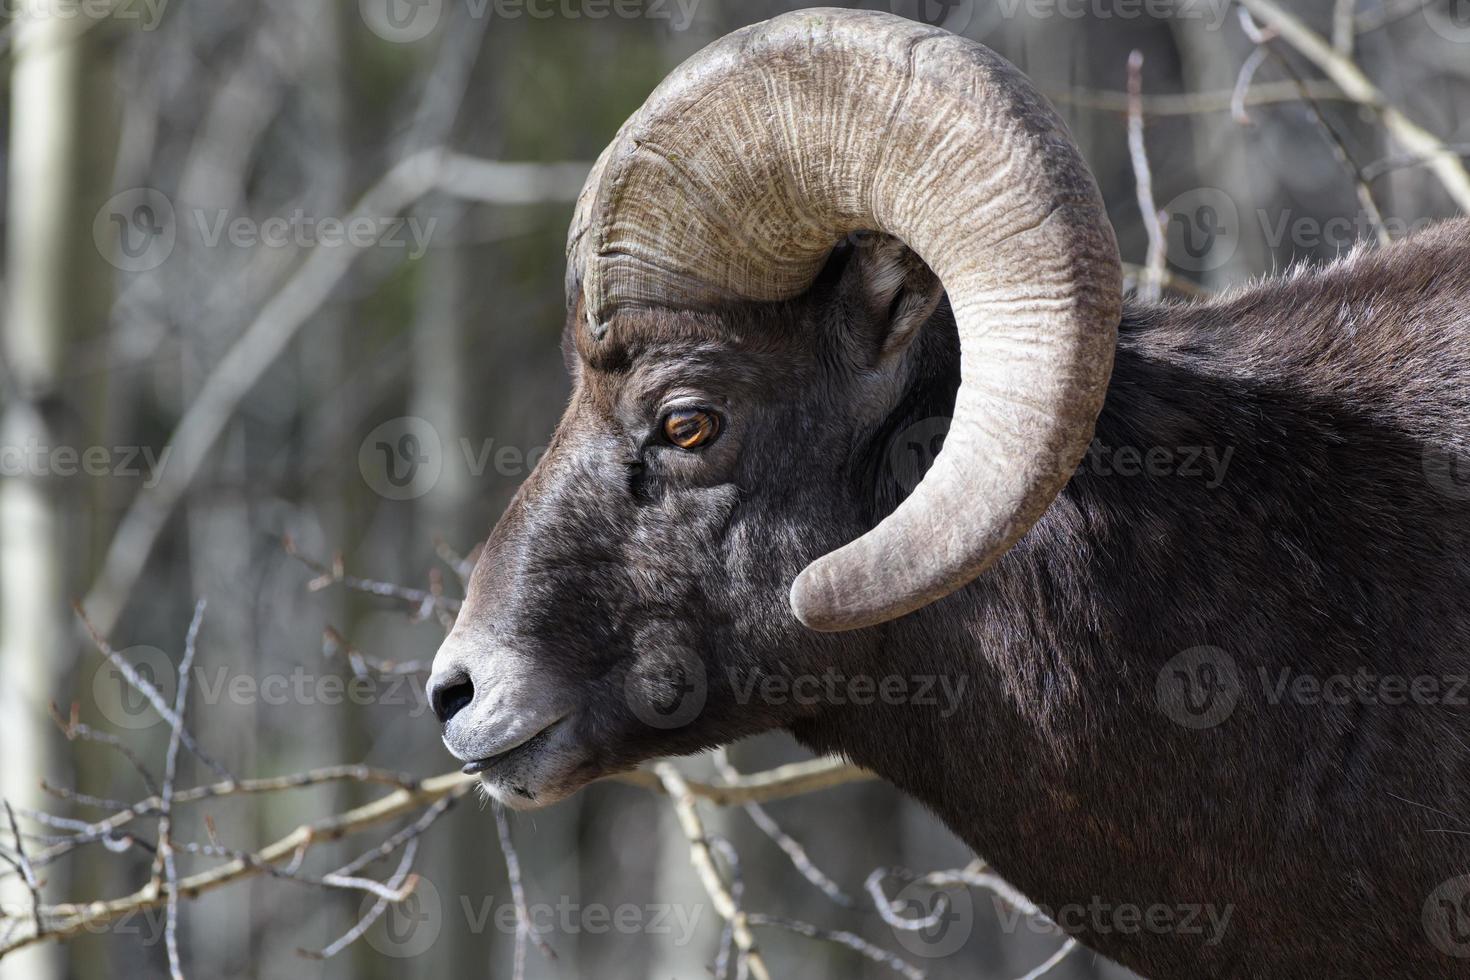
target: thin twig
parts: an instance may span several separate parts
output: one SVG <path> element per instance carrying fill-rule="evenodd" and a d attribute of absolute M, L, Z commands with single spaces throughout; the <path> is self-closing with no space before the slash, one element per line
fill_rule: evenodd
<path fill-rule="evenodd" d="M 747 920 L 752 926 L 781 928 L 814 939 L 836 943 L 848 948 L 873 961 L 889 968 L 910 980 L 925 980 L 926 973 L 907 961 L 872 944 L 851 932 L 824 929 L 809 923 L 761 913 L 748 913 Z"/>
<path fill-rule="evenodd" d="M 753 821 L 789 858 L 796 869 L 810 882 L 835 903 L 848 908 L 855 907 L 856 901 L 845 892 L 811 860 L 804 847 L 781 828 L 758 802 L 745 802 L 743 808 Z M 727 752 L 722 747 L 713 754 L 714 762 L 722 777 L 729 782 L 737 781 L 742 775 L 731 763 Z"/>
<path fill-rule="evenodd" d="M 1377 10 L 1368 12 L 1355 19 L 1355 33 L 1360 36 L 1377 31 L 1423 12 L 1438 0 L 1401 0 L 1395 3 L 1384 0 Z"/>
<path fill-rule="evenodd" d="M 3 801 L 9 826 L 14 842 L 15 858 L 0 854 L 6 861 L 14 866 L 22 877 L 31 897 L 31 911 L 36 937 L 45 936 L 47 932 L 42 911 L 42 898 L 39 883 L 32 866 L 26 854 L 24 843 L 13 808 L 8 801 Z"/>
<path fill-rule="evenodd" d="M 51 716 L 68 741 L 83 740 L 103 745 L 121 754 L 138 774 L 147 792 L 154 797 L 159 791 L 153 776 L 139 757 L 119 738 L 109 733 L 99 731 L 79 722 L 80 705 L 73 703 L 69 717 L 62 716 L 54 701 L 49 706 Z"/>
<path fill-rule="evenodd" d="M 356 650 L 336 628 L 326 627 L 323 634 L 323 655 L 329 659 L 344 658 L 356 678 L 369 677 L 376 675 L 388 677 L 415 676 L 430 673 L 433 665 L 419 661 L 412 661 L 403 663 L 371 657 Z"/>
<path fill-rule="evenodd" d="M 1263 31 L 1255 24 L 1248 9 L 1242 8 L 1238 11 L 1242 27 L 1248 38 L 1257 45 L 1257 51 L 1266 51 L 1301 90 L 1303 101 L 1307 106 L 1318 128 L 1327 138 L 1336 158 L 1352 179 L 1360 203 L 1374 228 L 1379 245 L 1392 244 L 1392 237 L 1387 230 L 1381 210 L 1363 173 L 1353 156 L 1344 137 L 1331 122 L 1316 101 L 1307 96 L 1304 80 L 1287 59 L 1278 54 L 1270 45 L 1279 36 L 1275 28 Z"/>
<path fill-rule="evenodd" d="M 197 641 L 206 605 L 205 600 L 199 599 L 186 635 L 184 651 L 178 670 L 178 680 L 170 736 L 166 753 L 158 829 L 158 858 L 164 873 L 167 892 L 165 941 L 172 980 L 184 980 L 178 942 L 179 880 L 172 840 L 172 812 L 180 749 L 186 721 L 190 674 L 197 649 Z"/>
<path fill-rule="evenodd" d="M 461 588 L 466 587 L 473 570 L 480 549 L 478 547 L 467 556 L 461 556 L 441 539 L 435 539 L 436 552 L 439 558 L 454 571 L 460 582 Z"/>
<path fill-rule="evenodd" d="M 1142 98 L 1142 110 L 1145 117 L 1189 116 L 1219 112 L 1234 112 L 1236 108 L 1237 89 L 1200 92 L 1147 95 Z M 1078 89 L 1070 91 L 1049 91 L 1046 96 L 1056 104 L 1078 108 L 1127 115 L 1131 109 L 1127 91 L 1088 89 Z M 1297 87 L 1285 82 L 1274 82 L 1254 86 L 1244 100 L 1246 105 L 1256 106 L 1294 103 L 1301 98 Z M 1313 98 L 1322 101 L 1352 101 L 1332 81 L 1312 80 L 1307 87 Z"/>
<path fill-rule="evenodd" d="M 1174 274 L 1166 268 L 1164 272 L 1163 283 L 1165 289 L 1191 299 L 1207 298 L 1212 295 L 1211 291 L 1179 275 Z M 1125 289 L 1129 288 L 1136 289 L 1147 273 L 1143 266 L 1132 263 L 1123 262 L 1122 266 L 1125 282 Z"/>
<path fill-rule="evenodd" d="M 727 783 L 708 784 L 686 779 L 689 790 L 695 797 L 723 807 L 752 801 L 765 803 L 802 795 L 851 783 L 869 781 L 877 778 L 872 772 L 834 758 L 820 758 L 778 767 L 764 772 L 751 774 Z M 663 793 L 668 791 L 655 766 L 655 771 L 639 770 L 614 776 L 612 780 Z"/>
<path fill-rule="evenodd" d="M 1018 980 L 1039 980 L 1058 966 L 1079 947 L 1078 941 L 1074 938 L 1069 937 L 1055 953 L 1035 969 L 1024 975 Z"/>
<path fill-rule="evenodd" d="M 128 808 L 129 804 L 120 801 L 98 797 L 62 787 L 55 786 L 42 779 L 41 784 L 42 791 L 60 800 L 78 805 L 106 811 L 110 813 L 119 812 Z"/>
<path fill-rule="evenodd" d="M 413 839 L 421 836 L 446 812 L 457 802 L 458 796 L 445 796 L 433 804 L 414 822 L 387 838 L 377 847 L 367 852 L 332 873 L 338 876 L 352 876 L 373 862 L 387 858 Z"/>
<path fill-rule="evenodd" d="M 1142 106 L 1142 74 L 1143 56 L 1141 51 L 1133 50 L 1128 58 L 1127 69 L 1130 104 L 1128 119 L 1128 142 L 1135 179 L 1137 199 L 1148 240 L 1145 274 L 1138 294 L 1144 302 L 1154 303 L 1162 299 L 1163 277 L 1167 255 L 1166 218 L 1159 210 L 1154 200 L 1151 170 L 1146 152 Z"/>
<path fill-rule="evenodd" d="M 405 900 L 414 888 L 408 885 L 395 889 L 371 879 L 334 873 L 322 876 L 309 875 L 300 871 L 300 861 L 294 858 L 291 864 L 283 867 L 263 863 L 250 852 L 227 847 L 217 842 L 206 845 L 189 842 L 176 842 L 172 845 L 176 850 L 201 856 L 246 862 L 262 874 L 300 885 L 371 894 L 391 902 Z M 298 856 L 305 853 L 298 849 Z"/>
<path fill-rule="evenodd" d="M 1425 165 L 1431 161 L 1423 157 L 1403 156 L 1392 156 L 1367 164 L 1361 169 L 1366 180 L 1373 181 L 1392 171 Z M 1446 149 L 1462 158 L 1470 157 L 1470 143 L 1447 144 Z"/>
<path fill-rule="evenodd" d="M 770 975 L 749 927 L 745 914 L 738 907 L 715 867 L 702 821 L 696 808 L 695 799 L 687 782 L 674 766 L 668 763 L 659 763 L 654 770 L 672 799 L 680 825 L 690 845 L 691 861 L 718 913 L 730 924 L 733 938 L 744 962 L 756 980 L 770 980 Z"/>
<path fill-rule="evenodd" d="M 1250 52 L 1239 73 L 1231 102 L 1231 111 L 1234 118 L 1240 125 L 1252 125 L 1253 121 L 1247 110 L 1247 106 L 1250 96 L 1250 89 L 1256 73 L 1268 56 L 1267 50 L 1259 45 Z"/>
<path fill-rule="evenodd" d="M 409 874 L 416 856 L 418 843 L 416 839 L 410 841 L 404 850 L 403 856 L 393 875 L 383 887 L 388 896 L 379 896 L 367 913 L 346 933 L 321 951 L 298 948 L 298 954 L 310 959 L 323 960 L 331 958 L 350 946 L 363 936 L 371 926 L 383 913 L 389 905 L 406 899 L 414 891 L 418 878 Z"/>
<path fill-rule="evenodd" d="M 415 619 L 423 618 L 425 608 L 441 607 L 456 613 L 462 604 L 460 600 L 437 595 L 431 590 L 416 589 L 346 574 L 341 555 L 335 556 L 330 567 L 301 554 L 290 535 L 282 538 L 282 545 L 286 553 L 317 574 L 317 578 L 311 581 L 307 586 L 310 591 L 318 591 L 334 584 L 339 584 L 351 590 L 408 603 L 416 607 L 419 612 Z"/>
<path fill-rule="evenodd" d="M 229 771 L 201 748 L 190 733 L 185 729 L 175 712 L 155 686 L 139 674 L 135 668 L 112 647 L 89 618 L 81 603 L 74 603 L 73 608 L 87 629 L 97 649 L 139 693 L 143 695 L 158 714 L 172 729 L 178 732 L 181 743 L 217 774 L 228 781 L 234 779 Z"/>
<path fill-rule="evenodd" d="M 526 940 L 532 941 L 544 957 L 550 960 L 556 960 L 556 953 L 544 940 L 536 930 L 527 905 L 518 853 L 513 841 L 504 808 L 498 802 L 492 805 L 500 845 L 506 866 L 507 875 L 517 919 L 517 930 L 514 969 L 515 980 L 522 980 L 525 973 Z"/>

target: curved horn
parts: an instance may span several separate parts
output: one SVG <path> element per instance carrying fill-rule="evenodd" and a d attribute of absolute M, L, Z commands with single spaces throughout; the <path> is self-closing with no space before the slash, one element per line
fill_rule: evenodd
<path fill-rule="evenodd" d="M 980 44 L 883 13 L 816 8 L 792 13 L 732 34 L 697 54 L 666 79 L 602 155 L 579 204 L 569 240 L 569 301 L 584 300 L 589 329 L 600 337 L 622 307 L 716 307 L 727 302 L 788 300 L 809 288 L 838 240 L 856 230 L 878 230 L 900 238 L 931 266 L 947 290 L 959 326 L 962 380 L 946 447 L 916 490 L 874 530 L 808 566 L 792 586 L 791 603 L 801 622 L 822 631 L 878 624 L 912 611 L 967 584 L 995 561 L 1038 520 L 1077 467 L 1092 437 L 1109 379 L 1122 305 L 1118 248 L 1095 182 L 1056 114 L 1016 68 Z"/>

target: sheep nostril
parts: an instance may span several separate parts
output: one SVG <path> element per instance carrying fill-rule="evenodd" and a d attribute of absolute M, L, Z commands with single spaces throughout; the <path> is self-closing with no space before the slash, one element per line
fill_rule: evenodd
<path fill-rule="evenodd" d="M 446 724 L 458 713 L 472 702 L 474 695 L 474 686 L 467 674 L 457 673 L 431 683 L 429 694 L 431 708 L 442 724 Z"/>

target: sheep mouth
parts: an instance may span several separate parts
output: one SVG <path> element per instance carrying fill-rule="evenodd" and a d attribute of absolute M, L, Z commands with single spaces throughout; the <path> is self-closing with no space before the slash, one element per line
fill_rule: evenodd
<path fill-rule="evenodd" d="M 504 767 L 515 760 L 534 754 L 570 716 L 565 715 L 551 723 L 526 740 L 501 752 L 469 763 L 463 766 L 462 771 L 465 775 L 482 775 Z"/>

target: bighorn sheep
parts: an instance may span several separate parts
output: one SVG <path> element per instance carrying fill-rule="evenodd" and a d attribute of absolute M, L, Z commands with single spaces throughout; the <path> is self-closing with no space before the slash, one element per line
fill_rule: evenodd
<path fill-rule="evenodd" d="M 924 801 L 1001 873 L 1043 906 L 1189 904 L 1231 911 L 1225 936 L 1070 925 L 1093 948 L 1150 977 L 1455 977 L 1470 971 L 1470 859 L 1470 601 L 1470 493 L 1449 464 L 1470 449 L 1470 222 L 1452 220 L 1393 246 L 1197 304 L 1124 305 L 1117 246 L 1095 183 L 1059 119 L 1016 68 L 977 43 L 876 12 L 808 9 L 729 35 L 675 71 L 621 130 L 587 182 L 570 232 L 566 344 L 575 392 L 549 450 L 491 534 L 430 685 L 448 748 L 507 805 L 539 806 L 656 755 L 687 753 L 780 727 L 816 751 L 846 754 Z M 754 679 L 822 677 L 957 678 L 955 705 L 892 697 L 777 697 Z M 946 444 L 916 488 L 893 476 L 894 443 L 952 416 Z M 1096 465 L 1099 451 L 1157 463 L 1187 447 L 1211 447 L 1229 468 L 1200 480 L 1179 467 Z"/>

